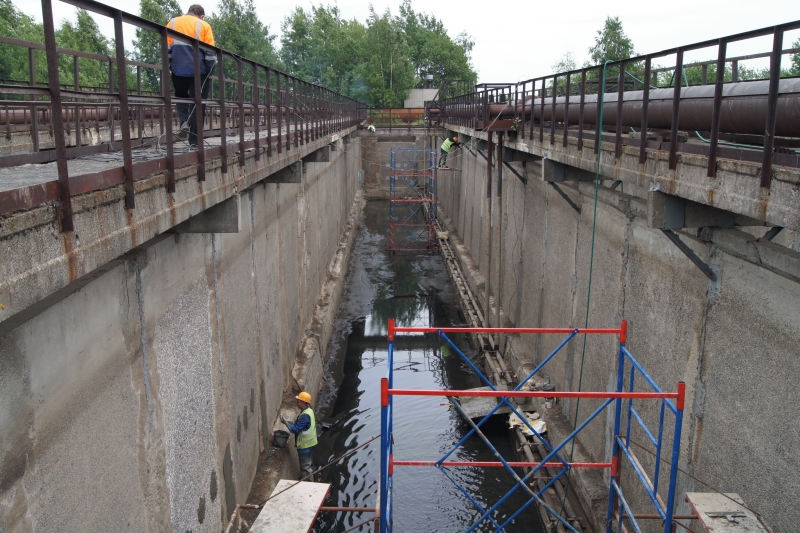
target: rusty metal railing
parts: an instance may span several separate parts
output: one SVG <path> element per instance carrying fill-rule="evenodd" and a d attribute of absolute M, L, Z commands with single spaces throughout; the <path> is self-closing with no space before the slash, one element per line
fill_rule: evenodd
<path fill-rule="evenodd" d="M 9 149 L 0 152 L 0 169 L 26 164 L 56 162 L 59 180 L 32 185 L 24 189 L 0 191 L 0 215 L 50 202 L 57 202 L 62 231 L 73 230 L 71 199 L 74 195 L 121 184 L 125 187 L 127 209 L 135 208 L 134 180 L 166 168 L 168 193 L 175 192 L 175 168 L 197 163 L 199 181 L 205 180 L 205 162 L 210 158 L 221 157 L 222 172 L 227 172 L 228 154 L 255 148 L 255 159 L 259 161 L 263 150 L 269 159 L 365 121 L 367 105 L 262 64 L 206 44 L 155 23 L 92 0 L 62 0 L 68 4 L 114 20 L 114 56 L 105 56 L 56 47 L 52 0 L 41 0 L 45 43 L 41 44 L 0 37 L 0 44 L 27 49 L 29 74 L 28 80 L 0 80 L 0 130 L 9 141 L 15 133 L 30 135 L 30 148 L 15 152 Z M 196 98 L 184 99 L 173 97 L 169 76 L 168 37 L 193 46 Z M 160 40 L 160 63 L 150 64 L 126 59 L 124 23 L 157 34 Z M 198 111 L 197 150 L 176 154 L 177 103 L 192 104 Z M 71 159 L 104 152 L 121 152 L 122 166 L 91 175 L 70 176 L 67 163 Z M 104 63 L 108 73 L 108 86 L 90 87 L 79 84 L 81 60 Z M 217 54 L 217 66 L 205 82 L 212 84 L 207 100 L 201 97 L 200 51 Z M 46 85 L 36 76 L 36 54 L 44 51 L 48 65 Z M 59 61 L 72 61 L 73 84 L 61 82 Z M 143 72 L 158 78 L 158 92 L 147 91 L 143 86 Z M 144 148 L 156 151 L 141 157 Z M 218 139 L 214 145 L 207 142 L 212 136 Z M 245 157 L 239 157 L 239 165 L 245 165 Z M 239 141 L 229 144 L 229 137 Z"/>
<path fill-rule="evenodd" d="M 596 154 L 602 142 L 613 142 L 617 159 L 621 158 L 623 145 L 639 146 L 639 164 L 646 163 L 646 149 L 669 150 L 669 169 L 676 169 L 678 152 L 707 155 L 707 176 L 716 176 L 718 157 L 761 163 L 760 185 L 770 187 L 773 164 L 800 168 L 800 77 L 781 77 L 781 59 L 800 52 L 796 49 L 784 49 L 784 33 L 800 28 L 800 20 L 784 24 L 665 50 L 655 53 L 531 79 L 517 83 L 477 85 L 474 92 L 445 100 L 430 112 L 430 120 L 479 130 L 514 131 L 519 139 L 544 143 L 546 132 L 550 146 L 560 141 L 565 148 L 569 137 L 577 137 L 577 148 L 581 151 L 588 132 L 593 135 Z M 727 57 L 729 44 L 771 36 L 772 44 L 770 51 L 745 56 Z M 769 57 L 769 73 L 767 79 L 742 82 L 739 72 L 740 62 Z M 684 54 L 705 49 L 716 50 L 717 60 L 684 64 Z M 685 74 L 692 68 L 701 70 L 700 84 L 689 84 Z M 675 66 L 659 67 L 653 62 L 674 57 Z M 605 99 L 598 98 L 600 83 L 605 77 Z M 715 69 L 712 81 L 708 79 L 710 65 Z M 598 127 L 596 118 L 604 115 L 603 125 Z"/>

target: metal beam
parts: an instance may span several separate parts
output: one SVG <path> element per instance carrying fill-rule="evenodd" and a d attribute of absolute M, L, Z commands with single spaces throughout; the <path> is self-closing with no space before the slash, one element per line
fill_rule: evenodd
<path fill-rule="evenodd" d="M 568 203 L 580 216 L 581 213 L 581 207 L 576 204 L 556 183 L 550 182 L 550 184 Z"/>
<path fill-rule="evenodd" d="M 679 237 L 679 236 L 672 231 L 667 229 L 660 230 L 677 246 L 680 251 L 685 254 L 711 281 L 717 281 L 717 277 L 709 265 L 704 262 L 695 254 L 693 250 L 684 243 Z"/>

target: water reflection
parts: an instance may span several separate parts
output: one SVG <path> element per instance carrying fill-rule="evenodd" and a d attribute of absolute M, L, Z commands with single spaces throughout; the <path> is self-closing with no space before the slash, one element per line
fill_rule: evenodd
<path fill-rule="evenodd" d="M 387 226 L 388 202 L 369 202 L 355 243 L 335 330 L 328 351 L 325 385 L 318 408 L 321 418 L 333 426 L 323 433 L 315 450 L 315 463 L 324 464 L 380 433 L 379 382 L 386 374 L 387 343 L 386 322 L 393 316 L 401 326 L 462 325 L 456 307 L 456 296 L 439 255 L 389 258 L 384 249 Z M 441 472 L 433 468 L 397 467 L 394 479 L 394 532 L 463 531 L 479 517 L 478 511 Z M 395 459 L 435 460 L 447 453 L 470 429 L 440 397 L 395 397 Z M 472 388 L 482 383 L 437 335 L 419 335 L 398 337 L 395 347 L 395 386 L 399 388 Z M 329 506 L 375 507 L 380 455 L 377 441 L 326 470 L 322 480 L 332 484 Z M 466 488 L 480 505 L 487 509 L 514 485 L 509 475 L 503 469 L 460 469 L 450 469 L 450 475 Z M 373 515 L 346 513 L 322 513 L 314 532 L 340 533 Z M 477 437 L 472 437 L 450 457 L 454 460 L 494 460 L 492 454 Z M 541 531 L 537 513 L 530 508 L 505 530 L 510 532 Z M 499 508 L 498 520 L 513 513 L 528 500 L 518 492 Z M 489 437 L 505 458 L 514 457 L 507 434 L 503 430 Z M 467 354 L 475 357 L 464 338 L 452 339 Z M 479 531 L 493 531 L 488 522 Z M 359 530 L 371 531 L 371 525 Z"/>

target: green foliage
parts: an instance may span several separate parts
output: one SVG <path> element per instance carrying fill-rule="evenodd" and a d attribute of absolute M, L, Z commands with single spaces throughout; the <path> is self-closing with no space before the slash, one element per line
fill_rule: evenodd
<path fill-rule="evenodd" d="M 269 26 L 262 23 L 257 16 L 253 0 L 220 0 L 215 13 L 211 15 L 207 15 L 205 19 L 211 25 L 217 46 L 242 57 L 264 64 L 280 68 L 277 53 L 274 46 L 275 36 L 269 33 Z"/>
<path fill-rule="evenodd" d="M 379 16 L 370 5 L 366 38 L 363 45 L 365 59 L 358 68 L 367 87 L 367 99 L 373 105 L 379 107 L 402 107 L 404 100 L 416 83 L 414 67 L 410 59 L 410 48 L 404 34 L 388 10 Z"/>
<path fill-rule="evenodd" d="M 309 13 L 299 7 L 281 23 L 283 34 L 280 56 L 289 71 L 307 81 L 322 84 L 340 93 L 351 95 L 357 92 L 364 92 L 365 87 L 357 72 L 358 65 L 362 62 L 363 54 L 362 46 L 366 35 L 366 28 L 356 20 L 348 21 L 342 19 L 337 6 L 313 6 Z"/>
<path fill-rule="evenodd" d="M 552 69 L 553 73 L 558 73 L 570 71 L 574 70 L 578 68 L 576 60 L 571 52 L 567 51 L 561 58 L 552 65 Z"/>
<path fill-rule="evenodd" d="M 343 19 L 337 5 L 312 5 L 308 10 L 298 7 L 281 24 L 283 32 L 280 51 L 276 50 L 275 37 L 258 18 L 253 0 L 220 0 L 215 10 L 205 18 L 211 24 L 217 46 L 245 58 L 283 70 L 308 81 L 324 85 L 339 93 L 382 107 L 401 107 L 409 92 L 425 74 L 433 74 L 435 86 L 441 86 L 444 80 L 463 80 L 472 85 L 477 79 L 470 55 L 475 43 L 472 37 L 463 32 L 451 39 L 440 20 L 432 15 L 415 12 L 410 0 L 403 0 L 396 17 L 388 9 L 380 15 L 370 6 L 366 21 Z M 91 15 L 79 9 L 75 22 L 64 21 L 55 33 L 58 46 L 108 57 L 115 57 L 114 39 L 102 33 Z M 0 0 L 0 35 L 33 42 L 43 43 L 42 26 L 20 11 L 8 0 Z M 0 44 L 0 78 L 27 81 L 30 76 L 27 51 L 21 47 Z M 150 65 L 161 65 L 160 34 L 142 29 L 136 29 L 133 49 L 128 51 L 130 59 Z M 79 58 L 79 84 L 84 87 L 95 87 L 104 91 L 109 87 L 109 60 Z M 170 18 L 181 15 L 182 11 L 177 0 L 139 0 L 139 16 L 158 24 L 166 24 Z M 75 84 L 73 56 L 61 55 L 59 59 L 60 82 L 65 85 Z M 151 92 L 160 92 L 161 71 L 142 67 L 142 89 Z M 43 51 L 35 51 L 36 78 L 41 83 L 47 79 L 45 55 Z M 228 59 L 224 64 L 226 75 L 235 77 L 236 61 Z M 135 67 L 127 67 L 129 88 L 136 90 Z M 245 82 L 252 79 L 252 69 L 244 68 Z M 116 90 L 116 73 L 112 84 Z"/>
<path fill-rule="evenodd" d="M 405 0 L 400 7 L 400 16 L 394 17 L 388 10 L 379 16 L 371 6 L 365 25 L 356 20 L 343 20 L 337 6 L 313 6 L 308 10 L 298 7 L 283 20 L 280 57 L 288 71 L 306 80 L 325 85 L 338 92 L 380 107 L 401 106 L 409 91 L 426 74 L 432 74 L 438 87 L 444 79 L 463 79 L 474 83 L 477 76 L 470 62 L 470 54 L 474 44 L 471 37 L 463 33 L 454 38 L 449 37 L 441 21 L 430 15 L 414 12 L 410 0 Z"/>
<path fill-rule="evenodd" d="M 132 56 L 135 60 L 143 63 L 161 65 L 161 53 L 160 34 L 139 28 L 136 28 L 136 37 L 133 42 L 135 47 Z M 155 23 L 165 25 L 172 18 L 182 15 L 180 6 L 176 0 L 140 0 L 139 16 Z M 143 89 L 152 92 L 160 92 L 160 71 L 149 69 L 142 69 L 142 76 Z"/>
<path fill-rule="evenodd" d="M 34 22 L 32 18 L 18 10 L 9 0 L 0 0 L 0 35 L 29 42 L 43 43 L 43 30 L 41 25 Z M 0 79 L 7 80 L 28 80 L 30 75 L 27 50 L 21 47 L 10 45 L 0 44 Z M 36 51 L 35 64 L 36 76 L 38 81 L 46 81 L 46 65 L 44 53 Z"/>
<path fill-rule="evenodd" d="M 617 17 L 607 17 L 602 30 L 598 30 L 594 46 L 589 48 L 590 57 L 592 64 L 600 65 L 609 60 L 614 61 L 630 58 L 635 55 L 633 43 L 625 34 L 623 30 L 621 20 Z"/>
<path fill-rule="evenodd" d="M 90 14 L 84 10 L 77 10 L 77 19 L 75 23 L 65 20 L 56 32 L 56 40 L 58 47 L 101 55 L 108 57 L 115 55 L 113 40 L 104 36 Z M 87 87 L 109 88 L 109 71 L 108 62 L 96 59 L 79 58 L 79 85 Z M 59 73 L 61 83 L 70 84 L 74 82 L 73 56 L 59 55 Z"/>
<path fill-rule="evenodd" d="M 789 70 L 789 75 L 794 76 L 800 76 L 800 53 L 796 53 L 791 55 L 791 66 Z M 800 38 L 793 43 L 792 48 L 796 49 L 800 49 Z"/>
<path fill-rule="evenodd" d="M 394 20 L 405 35 L 410 49 L 410 60 L 414 66 L 416 77 L 421 78 L 427 74 L 433 75 L 433 85 L 439 88 L 444 80 L 466 80 L 473 84 L 477 81 L 477 74 L 472 67 L 470 54 L 474 46 L 474 39 L 463 31 L 454 40 L 448 36 L 442 22 L 431 15 L 414 12 L 410 0 L 404 0 L 399 9 L 400 15 Z"/>

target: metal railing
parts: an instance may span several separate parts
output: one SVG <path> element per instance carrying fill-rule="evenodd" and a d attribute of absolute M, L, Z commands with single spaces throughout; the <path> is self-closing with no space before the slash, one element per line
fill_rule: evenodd
<path fill-rule="evenodd" d="M 115 55 L 107 56 L 57 48 L 51 0 L 41 0 L 44 32 L 44 45 L 1 37 L 0 44 L 28 49 L 29 79 L 0 82 L 0 127 L 9 139 L 14 132 L 31 132 L 31 151 L 0 158 L 0 168 L 33 163 L 56 162 L 59 181 L 33 185 L 24 190 L 0 191 L 0 215 L 49 202 L 57 202 L 62 231 L 73 230 L 71 196 L 120 184 L 124 185 L 127 209 L 135 208 L 134 180 L 166 168 L 168 193 L 175 192 L 175 167 L 198 163 L 198 180 L 204 181 L 206 160 L 220 156 L 223 172 L 227 172 L 228 154 L 255 148 L 255 159 L 259 161 L 263 147 L 268 159 L 358 124 L 366 118 L 366 105 L 263 64 L 206 44 L 160 25 L 92 0 L 62 0 L 66 3 L 114 20 Z M 192 100 L 173 97 L 169 74 L 168 37 L 193 46 L 195 95 Z M 160 36 L 160 63 L 149 64 L 126 59 L 124 23 Z M 176 153 L 176 104 L 191 104 L 198 110 L 197 151 Z M 69 159 L 104 152 L 121 152 L 123 166 L 88 176 L 70 177 L 67 164 Z M 107 63 L 108 87 L 80 86 L 80 59 Z M 201 50 L 217 55 L 217 66 L 205 80 L 199 71 Z M 45 51 L 47 62 L 47 86 L 36 79 L 36 51 Z M 59 71 L 59 60 L 66 56 L 73 65 L 73 84 L 63 84 Z M 142 75 L 149 71 L 156 75 L 160 89 L 155 93 L 143 90 Z M 134 149 L 154 145 L 157 153 L 134 163 Z M 212 84 L 208 99 L 202 99 L 201 83 Z M 54 150 L 44 150 L 40 139 L 42 132 Z M 219 137 L 218 145 L 208 145 L 206 138 Z M 94 129 L 95 139 L 86 139 L 86 132 Z M 238 137 L 238 142 L 229 145 L 228 136 Z M 239 157 L 239 165 L 245 165 L 244 157 Z M 137 87 L 128 86 L 133 78 Z"/>
<path fill-rule="evenodd" d="M 678 152 L 708 155 L 707 176 L 715 177 L 718 157 L 760 162 L 762 166 L 760 181 L 761 187 L 769 187 L 773 164 L 800 168 L 800 157 L 795 149 L 800 147 L 800 117 L 797 104 L 800 99 L 800 77 L 781 77 L 780 58 L 800 53 L 799 49 L 784 49 L 784 33 L 800 28 L 800 20 L 780 25 L 701 42 L 595 66 L 530 79 L 519 83 L 478 85 L 474 92 L 441 102 L 431 118 L 449 124 L 481 130 L 516 131 L 519 139 L 544 143 L 547 132 L 551 146 L 560 141 L 565 148 L 569 137 L 576 137 L 579 151 L 591 130 L 596 154 L 602 142 L 613 142 L 617 159 L 621 157 L 623 145 L 639 146 L 639 163 L 646 163 L 646 148 L 669 150 L 669 169 L 676 169 Z M 730 44 L 766 36 L 773 37 L 770 52 L 734 57 L 726 56 Z M 770 65 L 767 79 L 759 81 L 739 81 L 740 62 L 768 57 Z M 717 60 L 684 64 L 685 53 L 715 48 Z M 701 83 L 689 86 L 686 74 L 690 68 L 700 69 Z M 653 63 L 674 56 L 675 66 L 659 67 Z M 709 66 L 714 66 L 714 80 L 708 80 Z M 602 127 L 596 125 L 604 115 Z"/>

